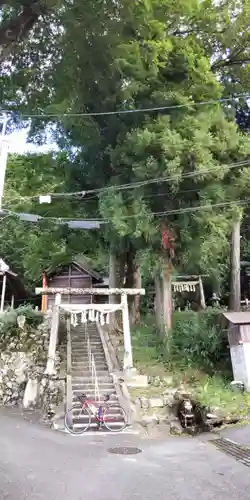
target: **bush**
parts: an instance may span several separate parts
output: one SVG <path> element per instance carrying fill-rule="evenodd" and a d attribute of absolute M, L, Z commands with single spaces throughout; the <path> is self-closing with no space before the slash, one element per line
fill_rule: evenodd
<path fill-rule="evenodd" d="M 2 347 L 6 344 L 13 339 L 19 339 L 22 331 L 18 326 L 17 320 L 18 316 L 25 316 L 26 320 L 24 327 L 26 334 L 27 335 L 38 328 L 38 326 L 42 323 L 44 315 L 40 312 L 35 310 L 30 304 L 26 306 L 21 306 L 16 309 L 10 309 L 0 314 L 0 343 Z"/>
<path fill-rule="evenodd" d="M 200 312 L 186 311 L 173 313 L 173 324 L 170 338 L 166 337 L 165 357 L 167 361 L 174 362 L 179 361 L 188 366 L 197 366 L 205 370 L 209 373 L 228 367 L 230 359 L 227 344 L 227 334 L 219 327 L 219 319 L 220 311 L 216 309 L 210 308 L 205 311 Z"/>

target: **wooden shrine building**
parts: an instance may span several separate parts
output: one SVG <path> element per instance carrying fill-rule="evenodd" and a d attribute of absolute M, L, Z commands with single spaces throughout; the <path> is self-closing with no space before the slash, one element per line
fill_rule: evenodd
<path fill-rule="evenodd" d="M 101 275 L 82 262 L 75 260 L 68 264 L 59 266 L 57 268 L 46 273 L 47 288 L 92 288 L 96 286 L 101 287 L 104 281 Z M 86 304 L 91 303 L 95 296 L 91 295 L 64 295 L 63 301 L 72 304 Z M 55 295 L 48 295 L 47 309 L 51 309 L 53 307 L 55 300 Z"/>

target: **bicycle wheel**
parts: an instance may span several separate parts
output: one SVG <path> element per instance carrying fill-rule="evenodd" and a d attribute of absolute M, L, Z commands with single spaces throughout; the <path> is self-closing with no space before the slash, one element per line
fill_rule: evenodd
<path fill-rule="evenodd" d="M 70 433 L 74 435 L 80 435 L 87 431 L 90 426 L 91 420 L 91 416 L 87 409 L 80 406 L 76 404 L 74 404 L 72 408 L 65 413 L 64 421 L 65 427 L 68 431 Z"/>
<path fill-rule="evenodd" d="M 119 405 L 117 404 L 110 404 L 105 407 L 103 414 L 103 422 L 106 428 L 111 432 L 120 432 L 125 429 L 125 428 L 127 424 L 127 419 L 125 410 Z"/>

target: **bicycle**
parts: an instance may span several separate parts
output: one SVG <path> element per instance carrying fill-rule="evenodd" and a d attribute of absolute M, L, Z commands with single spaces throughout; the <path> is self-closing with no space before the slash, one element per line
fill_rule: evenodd
<path fill-rule="evenodd" d="M 98 429 L 105 427 L 109 432 L 120 432 L 124 430 L 127 425 L 126 411 L 117 403 L 109 403 L 111 395 L 115 394 L 115 392 L 104 394 L 104 402 L 103 404 L 97 401 L 88 399 L 84 393 L 77 397 L 77 401 L 75 401 L 75 405 L 65 413 L 64 421 L 65 427 L 71 435 L 80 435 L 87 431 L 91 427 L 92 419 L 97 423 Z"/>

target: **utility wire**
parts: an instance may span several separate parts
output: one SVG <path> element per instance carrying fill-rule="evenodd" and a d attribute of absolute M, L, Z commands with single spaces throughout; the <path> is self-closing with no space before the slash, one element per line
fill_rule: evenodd
<path fill-rule="evenodd" d="M 174 176 L 166 177 L 161 177 L 150 179 L 143 181 L 132 182 L 130 183 L 105 187 L 96 189 L 82 191 L 70 192 L 46 193 L 29 196 L 12 197 L 7 200 L 9 204 L 14 201 L 23 201 L 34 200 L 39 199 L 40 196 L 51 196 L 51 198 L 64 198 L 83 197 L 87 194 L 92 194 L 94 193 L 99 194 L 104 193 L 110 191 L 121 191 L 141 187 L 152 184 L 166 182 L 170 182 L 176 180 L 180 180 L 190 178 L 194 178 L 198 176 L 202 176 L 209 173 L 218 171 L 222 168 L 231 170 L 235 168 L 244 167 L 248 166 L 250 163 L 250 158 L 249 160 L 245 160 L 235 163 L 230 164 L 218 165 L 212 168 L 200 171 L 192 171 L 184 173 L 176 174 Z M 89 199 L 87 197 L 86 201 Z"/>
<path fill-rule="evenodd" d="M 207 210 L 214 208 L 220 208 L 230 206 L 235 204 L 240 205 L 245 205 L 250 203 L 250 198 L 243 200 L 232 200 L 227 202 L 213 203 L 199 205 L 192 207 L 185 207 L 177 209 L 163 211 L 161 212 L 151 212 L 147 215 L 152 216 L 156 216 L 161 217 L 169 215 L 174 215 L 200 211 Z M 122 219 L 139 218 L 141 214 L 135 214 L 129 215 L 119 217 Z M 95 219 L 96 221 L 106 223 L 111 221 L 108 219 Z M 143 216 L 146 214 L 142 214 Z"/>
<path fill-rule="evenodd" d="M 188 103 L 160 106 L 145 108 L 128 109 L 111 111 L 95 112 L 61 113 L 42 113 L 20 114 L 20 118 L 26 119 L 31 118 L 36 118 L 41 119 L 48 118 L 79 117 L 92 117 L 99 116 L 120 115 L 137 113 L 141 113 L 158 112 L 166 110 L 177 109 L 196 106 L 200 106 L 214 104 L 231 102 L 236 100 L 240 98 L 249 98 L 250 96 L 249 94 L 240 94 L 227 98 L 213 99 L 205 101 L 195 101 Z"/>
<path fill-rule="evenodd" d="M 152 215 L 164 216 L 165 215 L 172 215 L 185 213 L 192 212 L 200 211 L 204 210 L 208 210 L 212 208 L 217 208 L 229 206 L 236 204 L 239 205 L 245 205 L 250 203 L 250 198 L 243 200 L 233 200 L 226 202 L 215 203 L 213 204 L 200 205 L 192 207 L 186 207 L 178 209 L 161 212 L 156 212 Z"/>
<path fill-rule="evenodd" d="M 244 160 L 244 161 L 232 164 L 218 165 L 212 168 L 206 170 L 196 171 L 192 171 L 181 174 L 176 174 L 170 177 L 165 177 L 150 179 L 143 181 L 137 181 L 137 182 L 114 186 L 109 186 L 102 188 L 90 191 L 88 192 L 99 192 L 99 193 L 116 190 L 117 191 L 130 189 L 132 187 L 134 188 L 156 183 L 167 182 L 182 179 L 191 178 L 204 175 L 213 172 L 215 172 L 222 168 L 232 169 L 240 167 L 249 165 L 250 160 Z"/>
<path fill-rule="evenodd" d="M 155 212 L 151 212 L 146 215 L 152 216 L 156 216 L 161 217 L 168 215 L 175 215 L 180 214 L 197 212 L 205 210 L 209 210 L 213 208 L 220 208 L 235 205 L 245 205 L 250 203 L 250 198 L 246 199 L 232 200 L 231 201 L 216 203 L 203 204 L 192 207 L 185 207 L 177 209 Z M 66 222 L 73 219 L 75 221 L 82 221 L 83 217 L 79 218 L 59 217 L 48 217 L 38 216 L 39 218 L 38 222 L 42 220 L 56 221 L 60 223 Z M 112 219 L 106 218 L 84 218 L 85 221 L 98 222 L 102 224 L 110 223 Z M 132 214 L 119 217 L 124 220 L 134 218 L 140 218 L 140 214 Z M 16 216 L 18 217 L 21 213 L 10 211 L 4 210 L 3 213 L 7 216 Z M 142 217 L 145 217 L 146 213 L 142 213 Z"/>

